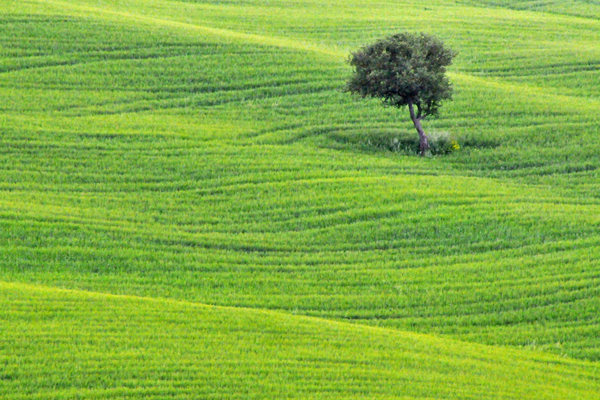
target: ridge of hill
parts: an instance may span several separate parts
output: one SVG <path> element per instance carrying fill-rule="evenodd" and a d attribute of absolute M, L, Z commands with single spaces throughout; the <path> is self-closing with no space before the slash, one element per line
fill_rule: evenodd
<path fill-rule="evenodd" d="M 400 399 L 447 398 L 508 399 L 594 399 L 600 389 L 597 377 L 597 365 L 536 352 L 494 348 L 416 334 L 265 311 L 224 308 L 175 301 L 72 291 L 0 282 L 0 319 L 5 327 L 0 330 L 0 396 L 6 400 L 29 399 L 65 399 L 74 397 L 113 399 L 195 398 L 228 399 L 282 398 L 325 399 L 394 398 Z"/>
<path fill-rule="evenodd" d="M 466 0 L 461 3 L 482 7 L 490 7 L 506 8 L 521 11 L 530 11 L 554 14 L 574 16 L 584 19 L 600 19 L 600 3 L 596 0 L 548 0 L 544 1 L 534 0 Z"/>

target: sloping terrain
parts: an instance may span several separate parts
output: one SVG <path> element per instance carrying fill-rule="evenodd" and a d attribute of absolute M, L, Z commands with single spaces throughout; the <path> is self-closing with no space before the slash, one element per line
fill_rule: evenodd
<path fill-rule="evenodd" d="M 4 369 L 17 368 L 0 381 L 0 390 L 17 398 L 63 398 L 75 395 L 118 398 L 181 397 L 210 382 L 213 397 L 230 398 L 236 391 L 231 376 L 200 365 L 200 355 L 174 362 L 179 348 L 222 353 L 211 340 L 190 342 L 188 334 L 199 326 L 235 347 L 227 357 L 237 358 L 246 344 L 256 353 L 268 335 L 269 346 L 292 346 L 294 356 L 308 350 L 314 359 L 334 351 L 325 343 L 344 343 L 344 358 L 360 366 L 346 371 L 335 357 L 324 359 L 324 371 L 292 363 L 286 379 L 275 373 L 288 356 L 272 351 L 260 359 L 270 383 L 257 383 L 252 357 L 244 358 L 247 398 L 273 398 L 292 391 L 296 397 L 347 398 L 482 398 L 483 388 L 500 379 L 488 398 L 593 398 L 600 359 L 600 91 L 600 20 L 593 15 L 573 15 L 547 2 L 543 12 L 524 7 L 525 3 L 314 1 L 0 0 L 0 275 L 6 307 L 2 322 Z M 351 50 L 382 36 L 405 29 L 434 33 L 460 53 L 450 72 L 456 99 L 443 107 L 440 119 L 426 121 L 427 132 L 451 134 L 462 148 L 449 156 L 421 159 L 400 146 L 416 136 L 405 113 L 355 99 L 340 91 L 350 70 L 344 62 Z M 122 352 L 137 335 L 149 335 L 149 349 L 161 349 L 142 372 L 131 371 L 124 354 L 105 351 L 110 341 L 95 330 L 118 329 Z M 17 350 L 30 364 L 45 364 L 40 373 L 52 375 L 57 357 L 90 367 L 59 387 L 57 374 L 36 387 L 35 380 L 9 356 Z M 38 307 L 59 316 L 48 332 L 55 339 L 27 338 L 26 332 L 42 322 L 32 310 Z M 93 339 L 79 350 L 67 346 L 73 323 Z M 366 386 L 326 388 L 342 369 Z M 126 321 L 108 321 L 117 312 L 154 328 L 129 335 Z M 424 350 L 431 343 L 444 347 L 451 367 L 435 365 L 436 354 Z M 296 324 L 302 333 L 320 327 L 310 342 L 284 335 Z M 449 387 L 424 377 L 431 368 L 454 379 Z M 235 348 L 236 333 L 218 318 L 243 326 L 245 344 Z M 168 336 L 165 330 L 174 312 L 183 336 Z M 396 391 L 394 381 L 423 381 L 412 391 Z M 153 363 L 172 363 L 163 385 Z M 274 310 L 269 312 L 210 308 L 199 304 Z M 402 366 L 403 357 L 416 357 L 414 374 Z M 480 351 L 502 362 L 477 364 Z M 420 342 L 418 350 L 396 343 L 408 338 Z M 111 372 L 80 381 L 106 364 Z M 185 383 L 174 384 L 174 376 L 189 367 Z M 462 351 L 475 368 L 459 369 Z M 525 390 L 528 381 L 541 385 L 539 390 Z M 265 317 L 262 326 L 251 325 L 257 315 Z M 117 391 L 99 393 L 103 382 Z M 111 381 L 111 374 L 120 367 L 125 373 Z M 196 311 L 211 314 L 206 325 Z M 284 320 L 286 328 L 265 334 Z M 161 386 L 154 395 L 141 387 Z M 362 362 L 380 365 L 371 373 Z M 17 310 L 10 299 L 20 291 Z M 305 389 L 306 374 L 316 379 Z M 96 314 L 93 302 L 105 304 Z M 43 395 L 54 384 L 56 393 Z"/>
<path fill-rule="evenodd" d="M 182 398 L 241 399 L 303 398 L 318 399 L 398 398 L 557 399 L 595 399 L 600 388 L 594 365 L 539 353 L 516 351 L 456 342 L 415 334 L 263 311 L 214 307 L 190 303 L 59 290 L 16 284 L 0 284 L 0 320 L 11 328 L 0 330 L 1 365 L 0 395 L 5 399 L 66 399 L 75 398 L 134 399 Z"/>

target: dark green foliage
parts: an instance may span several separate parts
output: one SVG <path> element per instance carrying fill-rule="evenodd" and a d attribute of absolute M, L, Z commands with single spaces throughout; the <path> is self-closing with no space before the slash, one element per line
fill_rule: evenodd
<path fill-rule="evenodd" d="M 358 94 L 363 97 L 381 98 L 385 105 L 402 107 L 411 103 L 417 107 L 417 117 L 422 119 L 430 115 L 436 115 L 443 100 L 452 99 L 452 88 L 445 74 L 446 66 L 450 65 L 456 53 L 445 47 L 442 41 L 432 36 L 423 34 L 400 33 L 378 41 L 371 45 L 364 47 L 350 56 L 349 63 L 355 68 L 355 72 L 347 84 L 347 91 Z"/>

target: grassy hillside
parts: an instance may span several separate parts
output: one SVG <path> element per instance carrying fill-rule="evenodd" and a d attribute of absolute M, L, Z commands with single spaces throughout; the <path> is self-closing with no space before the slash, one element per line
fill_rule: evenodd
<path fill-rule="evenodd" d="M 344 350 L 352 360 L 362 360 L 361 348 L 374 352 L 363 359 L 372 360 L 381 337 L 416 338 L 449 346 L 449 360 L 465 349 L 472 358 L 480 350 L 503 358 L 498 368 L 524 364 L 504 398 L 518 398 L 525 381 L 536 381 L 544 369 L 539 353 L 510 350 L 506 346 L 546 351 L 564 357 L 556 376 L 570 374 L 548 398 L 578 398 L 559 390 L 592 390 L 594 382 L 577 383 L 580 369 L 597 381 L 600 356 L 600 119 L 600 46 L 600 21 L 595 13 L 565 12 L 562 6 L 546 2 L 541 11 L 520 2 L 408 2 L 334 1 L 0 0 L 0 279 L 6 295 L 23 290 L 19 301 L 26 310 L 38 302 L 55 311 L 63 297 L 71 299 L 64 320 L 79 321 L 95 308 L 87 299 L 97 299 L 163 332 L 160 324 L 176 307 L 180 320 L 199 321 L 193 310 L 227 314 L 228 321 L 262 314 L 266 330 L 280 317 L 288 324 L 324 324 L 335 328 L 319 331 L 318 341 L 351 341 Z M 394 145 L 416 139 L 407 114 L 355 99 L 340 91 L 350 71 L 344 62 L 350 51 L 377 38 L 403 29 L 435 33 L 460 53 L 450 72 L 456 99 L 443 107 L 441 118 L 425 123 L 427 132 L 447 132 L 458 140 L 462 149 L 448 156 L 422 159 Z M 279 314 L 204 308 L 190 303 L 255 308 L 357 323 L 357 327 Z M 303 392 L 296 365 L 291 380 L 275 382 L 272 390 L 253 385 L 248 374 L 249 393 L 282 393 L 289 384 Z M 474 391 L 427 392 L 425 383 L 406 397 L 482 398 Z M 391 391 L 334 392 L 340 396 L 401 396 Z M 490 365 L 490 379 L 465 371 L 474 388 L 498 378 Z M 148 372 L 123 376 L 130 388 L 154 376 Z M 169 300 L 137 299 L 85 294 L 80 290 Z M 15 398 L 26 398 L 29 377 L 12 384 L 19 388 Z M 132 303 L 161 308 L 151 315 L 130 309 Z M 270 367 L 286 360 L 273 352 L 261 360 Z M 21 286 L 20 282 L 80 291 L 64 292 Z M 164 339 L 180 346 L 204 346 L 203 342 L 189 343 L 184 337 Z M 110 354 L 84 363 L 117 365 Z M 198 388 L 209 368 L 188 375 Z M 233 342 L 236 336 L 221 324 L 221 339 Z M 356 378 L 376 384 L 375 377 L 361 369 Z M 400 355 L 406 349 L 387 342 L 385 351 Z M 314 388 L 324 386 L 331 375 L 317 374 Z M 280 332 L 269 338 L 273 346 L 287 344 Z M 151 361 L 172 360 L 175 353 L 166 350 Z M 52 333 L 61 342 L 71 334 L 58 327 Z M 297 338 L 289 339 L 298 353 L 308 344 Z M 248 325 L 247 341 L 262 329 Z M 573 2 L 572 11 L 596 5 Z M 172 366 L 172 374 L 197 359 Z M 403 374 L 390 376 L 388 383 L 408 378 Z M 503 346 L 495 350 L 466 342 Z M 110 393 L 125 399 L 135 391 Z M 5 351 L 26 344 L 14 340 Z M 111 378 L 98 375 L 92 386 Z M 407 331 L 437 335 L 412 337 Z M 377 325 L 395 332 L 360 325 Z M 383 368 L 394 369 L 390 358 Z"/>
<path fill-rule="evenodd" d="M 568 15 L 580 17 L 586 19 L 600 19 L 600 3 L 595 0 L 552 0 L 548 1 L 524 0 L 476 0 L 470 1 L 468 0 L 463 3 L 479 6 L 483 5 L 492 8 L 498 7 L 519 10 L 535 11 L 544 13 Z"/>
<path fill-rule="evenodd" d="M 300 398 L 304 399 L 421 398 L 532 399 L 595 399 L 600 388 L 595 365 L 532 352 L 515 351 L 438 339 L 427 336 L 263 311 L 213 307 L 190 303 L 59 290 L 16 284 L 0 284 L 0 319 L 12 328 L 0 330 L 1 366 L 0 395 L 4 399 L 69 399 L 73 398 L 148 399 L 180 398 L 245 399 Z"/>

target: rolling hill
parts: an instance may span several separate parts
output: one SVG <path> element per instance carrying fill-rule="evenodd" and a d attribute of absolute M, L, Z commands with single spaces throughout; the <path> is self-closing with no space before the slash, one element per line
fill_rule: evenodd
<path fill-rule="evenodd" d="M 2 301 L 0 395 L 9 398 L 372 398 L 597 398 L 600 375 L 600 88 L 600 8 L 593 2 L 359 1 L 0 0 L 0 276 Z M 421 158 L 400 146 L 416 137 L 406 113 L 350 97 L 341 90 L 350 71 L 345 61 L 350 51 L 377 38 L 400 30 L 429 31 L 460 53 L 450 71 L 456 99 L 442 108 L 441 117 L 424 124 L 428 133 L 453 135 L 462 148 L 444 157 Z"/>

